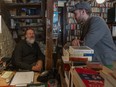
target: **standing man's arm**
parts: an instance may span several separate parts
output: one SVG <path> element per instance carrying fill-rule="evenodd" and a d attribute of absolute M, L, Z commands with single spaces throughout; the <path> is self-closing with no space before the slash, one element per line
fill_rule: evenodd
<path fill-rule="evenodd" d="M 72 46 L 80 46 L 80 40 L 78 39 L 74 39 L 72 42 Z"/>
<path fill-rule="evenodd" d="M 107 25 L 106 24 L 101 18 L 97 17 L 95 19 L 94 17 L 91 21 L 91 22 L 90 26 L 89 31 L 84 39 L 84 45 L 89 46 L 91 48 L 93 48 L 96 44 L 98 42 L 102 39 L 105 33 L 105 29 L 107 29 Z"/>

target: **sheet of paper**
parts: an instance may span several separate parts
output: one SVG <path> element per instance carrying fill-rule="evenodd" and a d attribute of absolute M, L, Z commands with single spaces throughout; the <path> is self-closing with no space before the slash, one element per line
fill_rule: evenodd
<path fill-rule="evenodd" d="M 10 85 L 23 86 L 25 86 L 29 83 L 33 82 L 34 72 L 30 71 L 31 72 L 17 72 L 14 77 L 13 80 L 12 80 Z"/>
<path fill-rule="evenodd" d="M 0 77 L 7 79 L 5 78 L 9 78 L 11 75 L 12 74 L 14 73 L 11 71 L 7 71 Z"/>

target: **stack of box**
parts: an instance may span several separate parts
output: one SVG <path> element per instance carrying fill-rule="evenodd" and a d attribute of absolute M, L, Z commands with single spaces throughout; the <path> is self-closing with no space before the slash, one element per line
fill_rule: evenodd
<path fill-rule="evenodd" d="M 79 61 L 83 60 L 81 61 L 92 61 L 92 58 L 94 54 L 94 50 L 90 48 L 87 46 L 70 46 L 69 48 L 69 52 L 70 56 L 69 60 L 74 60 L 75 62 L 75 60 Z"/>

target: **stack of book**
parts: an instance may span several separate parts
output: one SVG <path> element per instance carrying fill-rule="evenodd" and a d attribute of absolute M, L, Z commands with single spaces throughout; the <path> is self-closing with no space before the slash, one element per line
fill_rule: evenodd
<path fill-rule="evenodd" d="M 90 48 L 87 46 L 70 46 L 69 49 L 69 57 L 70 55 L 69 60 L 70 60 L 74 61 L 72 60 L 77 61 L 86 61 L 84 62 L 88 61 L 92 61 L 92 58 L 94 54 L 94 50 Z"/>
<path fill-rule="evenodd" d="M 93 70 L 86 68 L 75 68 L 73 72 L 73 74 L 75 78 L 73 80 L 75 83 L 75 87 L 77 87 L 76 84 L 76 83 L 80 83 L 78 85 L 78 87 L 104 87 L 104 80 L 100 75 L 99 73 Z"/>
<path fill-rule="evenodd" d="M 69 54 L 68 50 L 67 50 L 63 48 L 63 60 L 65 61 L 69 61 Z"/>

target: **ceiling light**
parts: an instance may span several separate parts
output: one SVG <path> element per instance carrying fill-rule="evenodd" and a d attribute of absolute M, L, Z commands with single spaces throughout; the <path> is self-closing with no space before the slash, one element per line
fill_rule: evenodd
<path fill-rule="evenodd" d="M 106 1 L 104 0 L 96 0 L 97 3 L 100 4 L 104 3 Z"/>

